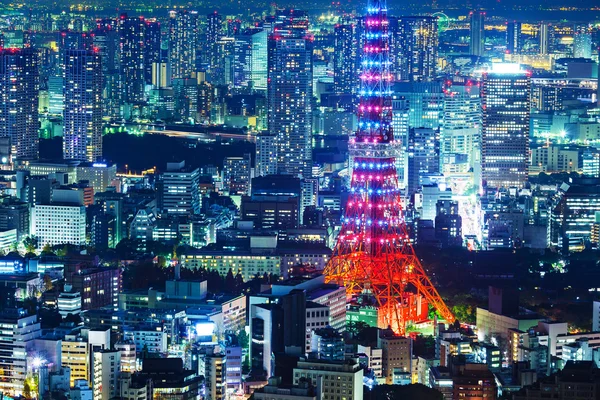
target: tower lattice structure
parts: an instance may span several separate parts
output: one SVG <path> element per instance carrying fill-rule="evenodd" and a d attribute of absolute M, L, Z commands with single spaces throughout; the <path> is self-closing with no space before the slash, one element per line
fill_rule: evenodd
<path fill-rule="evenodd" d="M 410 294 L 417 293 L 436 309 L 445 320 L 453 323 L 454 317 L 434 287 L 410 244 L 402 211 L 402 205 L 396 166 L 396 156 L 399 143 L 395 141 L 392 129 L 392 117 L 389 28 L 385 0 L 370 0 L 364 22 L 363 57 L 361 61 L 358 115 L 358 129 L 350 143 L 351 187 L 342 226 L 332 257 L 325 270 L 326 280 L 346 287 L 349 296 L 369 294 L 375 298 L 379 309 L 378 326 L 385 328 L 389 326 L 398 334 L 404 334 L 407 322 L 415 320 L 417 312 Z"/>

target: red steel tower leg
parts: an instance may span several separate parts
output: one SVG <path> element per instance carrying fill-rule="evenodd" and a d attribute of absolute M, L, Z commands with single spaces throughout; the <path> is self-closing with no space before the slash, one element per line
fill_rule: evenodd
<path fill-rule="evenodd" d="M 351 189 L 338 240 L 331 259 L 325 270 L 326 280 L 346 287 L 349 296 L 368 292 L 375 297 L 379 307 L 379 326 L 385 328 L 389 326 L 397 333 L 404 335 L 407 321 L 414 320 L 414 313 L 406 301 L 411 287 L 420 294 L 448 321 L 453 322 L 454 317 L 433 286 L 410 245 L 403 216 L 396 166 L 396 155 L 399 144 L 394 139 L 392 129 L 391 82 L 387 10 L 384 0 L 370 0 L 364 24 L 364 45 L 360 76 L 361 84 L 358 110 L 359 126 L 354 138 L 350 142 Z"/>

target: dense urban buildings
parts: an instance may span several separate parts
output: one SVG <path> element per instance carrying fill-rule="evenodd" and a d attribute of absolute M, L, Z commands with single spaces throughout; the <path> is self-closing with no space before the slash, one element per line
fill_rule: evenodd
<path fill-rule="evenodd" d="M 595 3 L 512 1 L 452 4 L 447 0 L 405 3 L 376 0 L 354 3 L 201 3 L 102 0 L 89 4 L 43 1 L 0 3 L 0 391 L 6 399 L 189 399 L 230 400 L 248 398 L 276 400 L 425 399 L 596 399 L 600 389 L 600 288 L 597 282 L 600 251 L 600 110 L 599 67 L 600 23 Z"/>

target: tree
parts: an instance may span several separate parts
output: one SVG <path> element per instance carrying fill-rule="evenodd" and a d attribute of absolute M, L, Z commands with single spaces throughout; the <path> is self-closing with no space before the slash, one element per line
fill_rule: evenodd
<path fill-rule="evenodd" d="M 47 243 L 43 246 L 42 253 L 43 254 L 53 254 L 53 252 L 52 248 L 49 243 Z"/>
<path fill-rule="evenodd" d="M 37 237 L 32 235 L 33 236 L 28 236 L 23 239 L 23 246 L 24 246 L 27 253 L 35 253 L 36 249 L 38 248 L 39 242 L 39 241 Z"/>

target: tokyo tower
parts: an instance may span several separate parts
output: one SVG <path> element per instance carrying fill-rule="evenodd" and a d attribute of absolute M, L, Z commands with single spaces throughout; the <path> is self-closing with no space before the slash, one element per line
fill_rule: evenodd
<path fill-rule="evenodd" d="M 401 198 L 396 167 L 396 151 L 398 144 L 394 139 L 391 125 L 392 121 L 390 57 L 388 22 L 385 0 L 370 0 L 364 22 L 364 44 L 360 75 L 360 100 L 357 113 L 359 121 L 357 133 L 349 142 L 351 177 L 351 187 L 340 233 L 331 259 L 324 271 L 327 281 L 346 287 L 348 296 L 368 294 L 375 298 L 378 308 L 378 326 L 384 328 L 390 327 L 398 334 L 405 334 L 406 324 L 424 313 L 418 310 L 420 306 L 430 304 L 450 323 L 455 319 L 426 274 L 410 243 L 402 212 Z"/>

